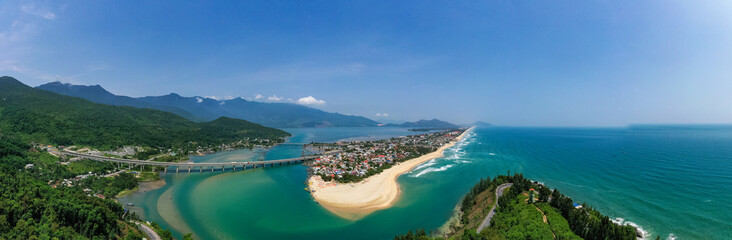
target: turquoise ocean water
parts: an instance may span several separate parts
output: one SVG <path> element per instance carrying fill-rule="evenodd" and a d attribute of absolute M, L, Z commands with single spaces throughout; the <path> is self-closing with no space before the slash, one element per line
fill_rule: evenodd
<path fill-rule="evenodd" d="M 732 239 L 732 127 L 718 126 L 640 126 L 623 128 L 513 128 L 501 127 L 477 128 L 460 143 L 445 152 L 445 157 L 428 161 L 398 179 L 403 195 L 394 207 L 376 212 L 360 220 L 352 221 L 339 218 L 312 201 L 304 189 L 306 177 L 305 167 L 300 165 L 221 173 L 168 174 L 164 178 L 168 184 L 161 189 L 130 195 L 121 202 L 135 202 L 146 218 L 172 230 L 177 238 L 190 230 L 203 239 L 389 239 L 410 229 L 423 228 L 429 230 L 439 228 L 450 216 L 459 200 L 479 178 L 520 171 L 527 177 L 556 188 L 578 201 L 585 201 L 612 218 L 639 226 L 652 237 L 687 239 Z M 297 142 L 377 139 L 414 133 L 399 128 L 325 128 L 321 129 L 287 129 L 294 135 L 289 141 Z M 224 162 L 298 157 L 301 151 L 299 146 L 283 145 L 266 152 L 239 150 L 194 157 L 196 162 Z"/>

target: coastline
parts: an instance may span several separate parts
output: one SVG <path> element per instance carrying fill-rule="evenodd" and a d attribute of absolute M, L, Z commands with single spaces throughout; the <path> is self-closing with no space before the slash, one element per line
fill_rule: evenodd
<path fill-rule="evenodd" d="M 435 151 L 404 162 L 399 163 L 385 170 L 381 173 L 371 176 L 357 183 L 335 183 L 335 181 L 325 182 L 318 176 L 311 176 L 308 180 L 310 188 L 316 191 L 311 193 L 314 199 L 322 206 L 331 212 L 343 218 L 351 220 L 358 220 L 378 210 L 389 208 L 397 202 L 401 193 L 397 179 L 401 175 L 410 171 L 415 167 L 423 163 L 433 159 L 443 157 L 444 150 L 454 146 L 457 142 L 461 141 L 466 134 L 474 129 L 474 126 L 465 131 L 453 141 L 442 146 Z"/>
<path fill-rule="evenodd" d="M 121 192 L 116 196 L 114 198 L 119 200 L 119 199 L 135 193 L 143 193 L 159 189 L 165 186 L 167 182 L 163 179 L 156 179 L 158 180 L 140 182 L 139 181 L 138 186 L 133 189 L 129 190 L 126 190 Z"/>

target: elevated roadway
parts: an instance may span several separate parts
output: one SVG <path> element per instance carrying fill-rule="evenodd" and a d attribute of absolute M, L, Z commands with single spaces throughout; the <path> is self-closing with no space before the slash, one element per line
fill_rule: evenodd
<path fill-rule="evenodd" d="M 297 163 L 301 163 L 305 161 L 314 159 L 326 155 L 332 155 L 341 152 L 340 150 L 336 151 L 331 151 L 317 155 L 295 158 L 272 160 L 239 162 L 217 163 L 205 163 L 183 162 L 163 162 L 146 160 L 126 159 L 115 158 L 79 153 L 68 150 L 64 150 L 61 152 L 65 155 L 73 156 L 97 161 L 112 162 L 137 166 L 154 166 L 163 167 L 166 173 L 169 167 L 176 167 L 175 171 L 178 172 L 182 169 L 189 172 L 193 169 L 199 170 L 201 173 L 204 169 L 207 171 L 213 171 L 219 169 L 224 172 L 227 168 L 234 170 L 238 168 L 243 170 L 248 169 L 262 167 L 268 167 L 286 165 Z"/>

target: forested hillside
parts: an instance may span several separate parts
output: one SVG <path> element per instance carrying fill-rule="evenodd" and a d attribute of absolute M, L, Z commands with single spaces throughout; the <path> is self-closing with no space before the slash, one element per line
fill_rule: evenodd
<path fill-rule="evenodd" d="M 39 152 L 28 144 L 9 136 L 0 136 L 0 239 L 142 239 L 143 235 L 129 221 L 131 216 L 127 214 L 122 206 L 112 200 L 89 196 L 79 187 L 57 187 L 49 185 L 46 181 L 59 178 L 71 174 L 66 166 L 58 165 L 55 158 L 45 153 Z M 27 169 L 25 164 L 34 164 L 35 168 Z M 49 164 L 43 163 L 50 159 Z"/>
<path fill-rule="evenodd" d="M 25 141 L 29 141 L 61 145 L 85 145 L 104 149 L 120 147 L 126 145 L 133 145 L 160 148 L 173 148 L 188 145 L 209 146 L 256 138 L 277 141 L 281 138 L 289 136 L 288 132 L 237 119 L 221 118 L 211 122 L 197 123 L 171 113 L 157 110 L 98 104 L 80 98 L 65 96 L 50 92 L 29 87 L 11 77 L 0 77 L 0 133 L 14 135 Z"/>
<path fill-rule="evenodd" d="M 525 178 L 520 173 L 512 176 L 498 176 L 493 179 L 481 179 L 462 200 L 460 207 L 460 221 L 451 225 L 448 231 L 430 235 L 423 229 L 409 231 L 406 235 L 395 236 L 395 240 L 462 239 L 467 240 L 496 239 L 636 239 L 636 229 L 630 226 L 622 226 L 614 223 L 607 217 L 585 204 L 580 207 L 575 207 L 571 198 L 565 196 L 556 189 L 552 190 L 545 186 L 531 181 Z M 505 183 L 513 183 L 497 200 L 498 208 L 488 227 L 479 232 L 476 230 L 488 214 L 491 207 L 496 204 L 495 193 L 497 187 Z"/>
<path fill-rule="evenodd" d="M 83 98 L 98 103 L 122 106 L 129 106 L 145 108 L 151 108 L 175 113 L 193 121 L 207 121 L 216 119 L 220 117 L 227 117 L 245 120 L 272 127 L 285 128 L 310 127 L 360 127 L 377 126 L 378 122 L 364 117 L 327 112 L 306 106 L 290 103 L 274 103 L 250 101 L 240 98 L 225 100 L 219 100 L 203 97 L 186 97 L 173 93 L 161 96 L 153 96 L 134 98 L 112 94 L 98 85 L 90 86 L 63 84 L 59 82 L 53 82 L 38 86 L 37 88 L 65 95 Z"/>

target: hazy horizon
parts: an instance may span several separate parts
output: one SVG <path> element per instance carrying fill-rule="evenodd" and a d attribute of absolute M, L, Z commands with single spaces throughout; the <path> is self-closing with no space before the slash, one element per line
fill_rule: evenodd
<path fill-rule="evenodd" d="M 55 81 L 85 85 L 100 85 L 114 94 L 134 97 L 166 95 L 170 93 L 223 99 L 239 97 L 259 102 L 285 102 L 305 105 L 327 111 L 362 116 L 379 121 L 410 121 L 435 118 L 459 124 L 483 121 L 502 126 L 620 127 L 639 124 L 732 124 L 732 118 L 732 22 L 732 3 L 711 1 L 531 2 L 310 2 L 276 3 L 271 2 L 195 3 L 161 2 L 94 2 L 3 1 L 0 6 L 0 74 L 11 76 L 32 87 Z"/>

